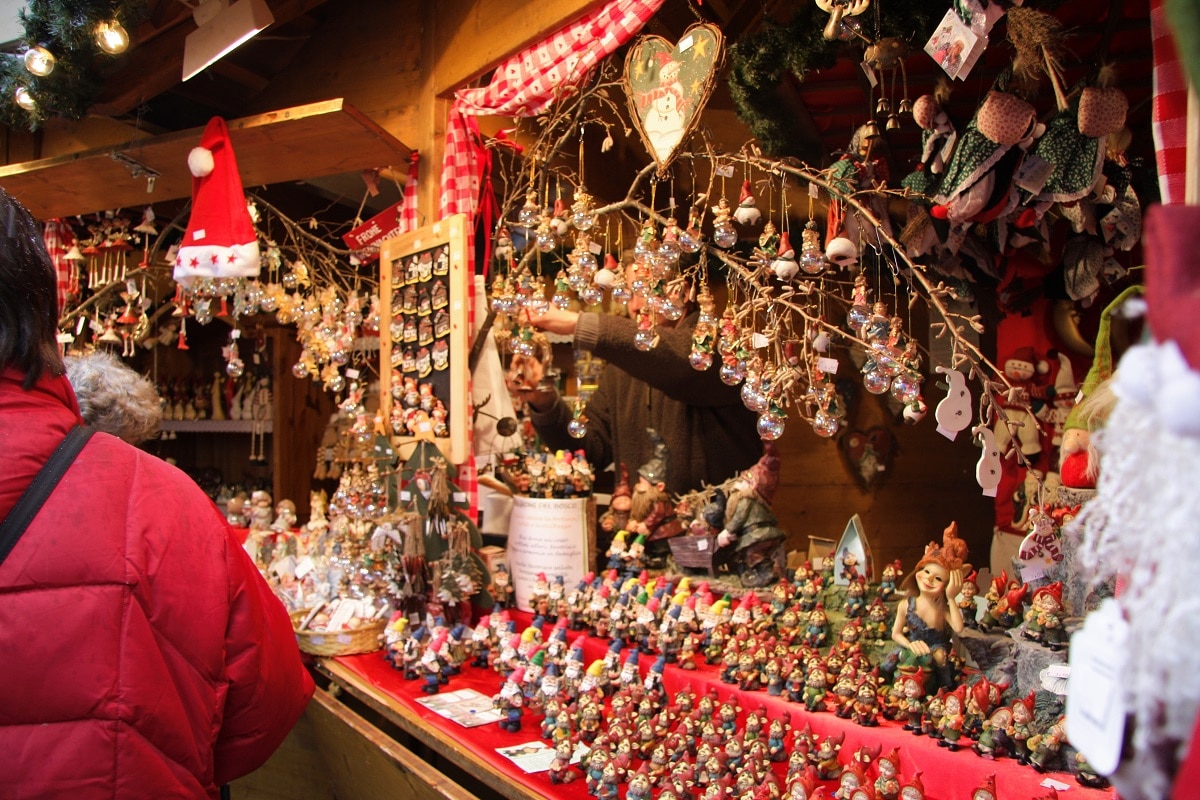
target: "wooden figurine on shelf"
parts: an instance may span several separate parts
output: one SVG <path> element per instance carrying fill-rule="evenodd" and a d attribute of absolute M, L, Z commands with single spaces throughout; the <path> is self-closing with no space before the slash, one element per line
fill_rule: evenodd
<path fill-rule="evenodd" d="M 499 721 L 499 725 L 503 730 L 514 733 L 521 729 L 521 721 L 523 714 L 524 699 L 523 692 L 524 668 L 517 667 L 507 678 L 498 694 L 493 697 L 493 707 L 500 711 L 504 714 L 504 718 Z"/>
<path fill-rule="evenodd" d="M 1013 754 L 1021 764 L 1027 764 L 1030 758 L 1029 741 L 1036 733 L 1034 725 L 1034 693 L 1030 692 L 1026 697 L 1015 700 L 1011 706 L 1012 714 L 1011 721 L 1006 732 L 1012 746 Z"/>
<path fill-rule="evenodd" d="M 898 749 L 894 748 L 889 752 L 882 755 L 875 761 L 877 776 L 874 785 L 875 794 L 879 800 L 898 800 L 901 788 L 899 779 L 900 769 L 900 762 Z"/>
<path fill-rule="evenodd" d="M 962 685 L 945 696 L 944 701 L 943 713 L 939 726 L 941 737 L 938 745 L 947 747 L 953 751 L 958 750 L 964 724 L 964 711 L 965 703 L 964 698 L 966 687 Z"/>
<path fill-rule="evenodd" d="M 852 706 L 851 718 L 856 724 L 867 727 L 877 727 L 879 723 L 879 706 L 877 689 L 875 680 L 872 676 L 868 675 L 859 683 Z"/>
<path fill-rule="evenodd" d="M 815 764 L 817 776 L 820 780 L 825 781 L 837 779 L 843 769 L 839 759 L 839 755 L 844 737 L 844 732 L 824 737 L 813 756 Z"/>
<path fill-rule="evenodd" d="M 556 744 L 554 757 L 549 768 L 548 775 L 551 783 L 556 785 L 570 783 L 579 777 L 579 773 L 571 765 L 575 747 L 575 741 L 570 737 L 561 738 Z"/>
<path fill-rule="evenodd" d="M 1044 645 L 1053 650 L 1059 650 L 1065 647 L 1068 639 L 1063 623 L 1064 609 L 1062 599 L 1063 586 L 1061 582 L 1056 582 L 1040 587 L 1034 591 L 1030 607 L 1024 614 L 1025 625 L 1024 634 L 1026 638 Z"/>

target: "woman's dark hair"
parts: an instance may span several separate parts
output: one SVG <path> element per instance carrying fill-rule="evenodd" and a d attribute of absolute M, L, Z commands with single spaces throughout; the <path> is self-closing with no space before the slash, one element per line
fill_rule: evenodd
<path fill-rule="evenodd" d="M 57 341 L 57 307 L 56 274 L 44 244 L 41 226 L 26 208 L 0 188 L 0 369 L 15 368 L 25 372 L 24 386 L 28 389 L 47 371 L 53 375 L 63 375 L 64 369 Z"/>

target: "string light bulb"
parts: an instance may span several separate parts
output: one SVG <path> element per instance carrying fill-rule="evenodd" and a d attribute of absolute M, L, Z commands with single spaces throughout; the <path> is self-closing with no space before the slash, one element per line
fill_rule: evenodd
<path fill-rule="evenodd" d="M 96 42 L 102 51 L 111 55 L 116 55 L 122 53 L 128 48 L 129 42 L 128 33 L 116 19 L 97 24 L 95 31 Z"/>
<path fill-rule="evenodd" d="M 35 46 L 30 48 L 24 53 L 23 60 L 26 70 L 36 77 L 45 77 L 52 73 L 56 64 L 55 56 L 47 49 L 41 46 Z"/>
<path fill-rule="evenodd" d="M 14 91 L 14 100 L 18 106 L 30 112 L 37 110 L 37 103 L 33 96 L 25 86 L 18 86 Z"/>

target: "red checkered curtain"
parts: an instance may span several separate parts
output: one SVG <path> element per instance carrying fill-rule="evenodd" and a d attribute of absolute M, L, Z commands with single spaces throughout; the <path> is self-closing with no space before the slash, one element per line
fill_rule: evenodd
<path fill-rule="evenodd" d="M 1161 197 L 1161 202 L 1165 205 L 1185 203 L 1186 155 L 1186 124 L 1188 85 L 1165 14 L 1162 0 L 1151 0 L 1150 9 L 1153 55 L 1153 85 L 1152 124 Z"/>
<path fill-rule="evenodd" d="M 468 231 L 473 231 L 487 155 L 474 117 L 478 115 L 536 116 L 550 107 L 563 87 L 581 84 L 598 63 L 639 32 L 662 4 L 663 0 L 613 0 L 607 4 L 559 30 L 548 38 L 514 56 L 498 68 L 487 87 L 457 91 L 449 114 L 441 179 L 440 219 L 461 212 L 468 216 Z M 457 481 L 470 498 L 472 515 L 477 507 L 477 474 L 472 456 L 460 468 Z M 474 276 L 474 244 L 472 236 L 467 249 L 469 274 Z M 473 296 L 468 303 L 469 315 L 473 316 Z M 468 321 L 469 329 L 474 329 L 474 319 Z"/>
<path fill-rule="evenodd" d="M 403 203 L 399 218 L 399 233 L 405 233 L 415 230 L 418 226 L 418 215 L 417 210 L 419 178 L 419 152 L 414 150 L 410 155 L 410 162 L 407 180 L 403 193 Z"/>
<path fill-rule="evenodd" d="M 44 225 L 44 244 L 51 259 L 56 273 L 58 310 L 61 315 L 65 307 L 70 291 L 74 265 L 65 255 L 76 241 L 74 233 L 70 226 L 58 219 L 51 219 Z"/>

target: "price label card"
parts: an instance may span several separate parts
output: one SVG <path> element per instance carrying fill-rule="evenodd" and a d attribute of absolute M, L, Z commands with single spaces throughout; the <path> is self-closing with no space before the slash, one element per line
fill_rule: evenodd
<path fill-rule="evenodd" d="M 1068 687 L 1066 720 L 1072 745 L 1082 752 L 1095 770 L 1102 775 L 1111 775 L 1119 763 L 1127 714 L 1122 684 L 1127 665 L 1128 625 L 1116 600 L 1109 598 L 1087 617 L 1082 628 L 1072 636 L 1070 650 L 1070 677 Z"/>

